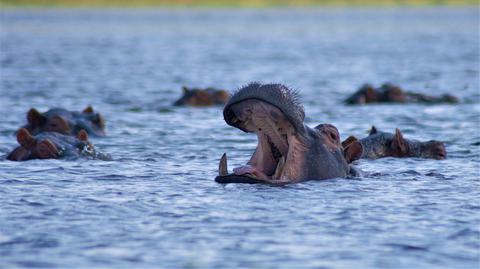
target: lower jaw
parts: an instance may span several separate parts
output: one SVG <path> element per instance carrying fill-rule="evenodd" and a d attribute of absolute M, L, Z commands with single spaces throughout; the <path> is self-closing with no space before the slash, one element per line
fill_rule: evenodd
<path fill-rule="evenodd" d="M 266 174 L 263 169 L 250 165 L 246 165 L 238 167 L 233 169 L 234 174 L 241 176 L 243 175 L 251 177 L 256 179 L 260 179 L 274 181 L 280 179 L 284 169 L 285 165 L 286 157 L 282 156 L 277 160 L 276 159 L 275 169 L 272 173 Z"/>
<path fill-rule="evenodd" d="M 237 183 L 256 184 L 263 184 L 268 183 L 267 181 L 255 178 L 247 175 L 248 174 L 242 175 L 238 175 L 231 173 L 233 174 L 221 175 L 217 176 L 214 180 L 218 183 L 226 184 L 231 183 Z"/>
<path fill-rule="evenodd" d="M 247 165 L 235 168 L 234 169 L 234 173 L 229 173 L 227 166 L 227 157 L 224 153 L 219 164 L 219 175 L 215 179 L 216 182 L 221 183 L 260 183 L 273 182 L 281 178 L 281 175 L 284 169 L 285 161 L 286 157 L 281 157 L 277 164 L 275 171 L 272 175 L 266 175 L 262 170 L 257 168 L 253 166 Z"/>
<path fill-rule="evenodd" d="M 233 169 L 234 174 L 239 176 L 244 175 L 254 178 L 256 178 L 266 180 L 270 180 L 271 178 L 272 177 L 266 174 L 260 169 L 257 168 L 257 167 L 249 165 L 245 165 L 243 166 L 237 167 Z"/>

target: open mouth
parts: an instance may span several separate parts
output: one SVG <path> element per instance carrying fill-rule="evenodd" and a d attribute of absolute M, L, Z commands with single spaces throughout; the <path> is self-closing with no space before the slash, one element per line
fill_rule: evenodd
<path fill-rule="evenodd" d="M 282 112 L 276 107 L 265 102 L 255 99 L 248 99 L 231 106 L 232 117 L 231 121 L 239 128 L 247 132 L 253 132 L 257 134 L 258 144 L 256 150 L 248 162 L 244 165 L 233 169 L 233 173 L 228 173 L 226 153 L 222 156 L 219 166 L 219 175 L 216 179 L 217 182 L 226 183 L 234 182 L 253 183 L 269 181 L 278 181 L 282 180 L 289 165 L 292 152 L 293 135 L 294 129 Z"/>

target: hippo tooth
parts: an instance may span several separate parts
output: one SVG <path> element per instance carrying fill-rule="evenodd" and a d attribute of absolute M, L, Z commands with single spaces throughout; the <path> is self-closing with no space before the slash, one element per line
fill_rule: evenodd
<path fill-rule="evenodd" d="M 276 168 L 275 172 L 273 176 L 273 179 L 279 179 L 283 171 L 284 166 L 285 162 L 285 158 L 286 157 L 282 156 L 279 161 Z"/>
<path fill-rule="evenodd" d="M 227 158 L 227 156 L 225 152 L 220 159 L 219 168 L 219 174 L 220 176 L 224 176 L 228 175 Z"/>

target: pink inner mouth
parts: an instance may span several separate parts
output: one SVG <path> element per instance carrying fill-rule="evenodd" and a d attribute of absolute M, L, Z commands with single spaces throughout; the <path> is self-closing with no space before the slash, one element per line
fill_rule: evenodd
<path fill-rule="evenodd" d="M 237 175 L 244 175 L 249 174 L 261 179 L 270 179 L 270 177 L 268 176 L 260 170 L 253 166 L 249 165 L 244 165 L 233 169 L 234 174 Z"/>
<path fill-rule="evenodd" d="M 233 169 L 235 175 L 243 175 L 260 179 L 280 179 L 285 166 L 289 149 L 289 145 L 288 138 L 293 128 L 281 111 L 277 108 L 267 103 L 258 100 L 250 99 L 232 106 L 232 109 L 236 116 L 236 120 L 240 122 L 244 130 L 257 133 L 258 143 L 255 152 L 247 164 Z"/>

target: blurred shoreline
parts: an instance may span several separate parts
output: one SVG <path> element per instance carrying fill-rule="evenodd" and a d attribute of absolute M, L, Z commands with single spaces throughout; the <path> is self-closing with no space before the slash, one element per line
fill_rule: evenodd
<path fill-rule="evenodd" d="M 57 7 L 62 8 L 130 8 L 153 7 L 186 8 L 279 8 L 288 8 L 331 7 L 384 7 L 388 8 L 395 7 L 417 7 L 448 6 L 469 6 L 478 8 L 479 4 L 478 0 L 134 0 L 132 1 L 124 0 L 25 0 L 0 0 L 0 7 L 5 8 L 53 8 Z"/>

